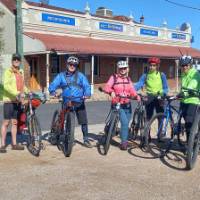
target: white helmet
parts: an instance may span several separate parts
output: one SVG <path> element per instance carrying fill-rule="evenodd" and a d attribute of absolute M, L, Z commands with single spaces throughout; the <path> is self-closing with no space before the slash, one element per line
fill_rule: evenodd
<path fill-rule="evenodd" d="M 78 65 L 79 63 L 79 59 L 78 58 L 74 56 L 70 56 L 67 60 L 67 63 L 70 64 Z"/>
<path fill-rule="evenodd" d="M 128 62 L 126 61 L 118 61 L 117 66 L 119 68 L 127 68 L 128 66 Z"/>

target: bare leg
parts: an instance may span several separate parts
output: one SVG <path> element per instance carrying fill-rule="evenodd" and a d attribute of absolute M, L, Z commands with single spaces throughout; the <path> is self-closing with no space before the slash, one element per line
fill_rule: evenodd
<path fill-rule="evenodd" d="M 12 145 L 16 145 L 17 143 L 17 138 L 16 140 L 17 134 L 17 120 L 16 119 L 12 119 L 11 121 L 12 129 L 11 127 L 12 141 Z"/>
<path fill-rule="evenodd" d="M 10 120 L 4 120 L 2 124 L 1 131 L 1 137 L 2 135 L 1 142 L 2 146 L 5 146 L 6 144 L 6 140 L 7 130 L 9 123 Z"/>

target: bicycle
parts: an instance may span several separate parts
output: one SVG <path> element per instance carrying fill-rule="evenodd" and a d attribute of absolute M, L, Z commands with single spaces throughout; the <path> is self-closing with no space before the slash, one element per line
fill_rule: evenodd
<path fill-rule="evenodd" d="M 165 108 L 163 113 L 158 113 L 153 116 L 150 121 L 146 124 L 144 132 L 144 142 L 146 150 L 151 153 L 154 157 L 164 157 L 170 150 L 175 139 L 175 135 L 177 138 L 179 146 L 183 146 L 184 141 L 181 141 L 180 136 L 184 134 L 185 130 L 183 125 L 181 124 L 182 114 L 181 110 L 172 105 L 173 101 L 177 100 L 177 97 L 173 96 L 163 96 L 165 97 L 161 97 L 161 101 L 166 102 Z M 176 118 L 176 123 L 175 120 L 175 116 Z M 185 138 L 182 139 L 185 140 Z"/>
<path fill-rule="evenodd" d="M 70 96 L 72 97 L 65 97 L 63 98 L 67 99 L 67 103 L 64 103 L 63 100 L 60 100 L 61 104 L 61 109 L 59 110 L 55 110 L 53 116 L 51 124 L 49 139 L 50 143 L 54 145 L 57 145 L 58 149 L 62 151 L 65 156 L 66 157 L 70 157 L 72 150 L 74 142 L 75 121 L 75 110 L 76 102 L 72 100 L 79 98 L 83 98 L 81 97 L 74 97 Z"/>
<path fill-rule="evenodd" d="M 200 142 L 200 117 L 199 108 L 200 108 L 198 105 L 196 113 L 194 113 L 195 115 L 194 121 L 190 130 L 189 139 L 188 137 L 188 142 L 186 150 L 186 165 L 189 170 L 193 169 L 197 160 L 198 152 L 199 154 Z M 192 96 L 200 98 L 200 91 L 191 89 L 183 88 L 184 91 L 186 91 Z"/>
<path fill-rule="evenodd" d="M 120 120 L 119 117 L 119 113 L 121 104 L 119 103 L 115 103 L 117 104 L 112 105 L 110 110 L 109 113 L 106 118 L 105 123 L 106 124 L 104 128 L 104 135 L 101 140 L 100 143 L 100 145 L 103 145 L 104 149 L 103 155 L 107 155 L 110 145 L 112 137 L 113 136 L 114 136 L 118 129 L 118 125 Z M 133 98 L 117 95 L 117 97 L 122 98 L 127 98 L 131 99 Z M 99 89 L 100 92 L 104 92 L 105 93 L 101 87 Z"/>
<path fill-rule="evenodd" d="M 142 148 L 144 141 L 144 129 L 147 118 L 146 116 L 146 112 L 145 103 L 147 99 L 147 97 L 142 95 L 143 94 L 137 94 L 140 96 L 141 100 L 142 101 L 139 101 L 133 115 L 132 120 L 130 127 L 129 134 L 130 132 L 131 138 L 132 140 L 136 140 L 138 138 L 138 134 L 140 134 L 140 145 Z"/>
<path fill-rule="evenodd" d="M 28 151 L 33 155 L 37 157 L 39 156 L 40 152 L 43 148 L 42 137 L 42 133 L 40 124 L 38 119 L 36 115 L 36 110 L 40 105 L 45 103 L 46 101 L 46 97 L 43 93 L 43 97 L 42 97 L 37 94 L 33 93 L 29 93 L 24 95 L 24 101 L 21 105 L 21 113 L 19 117 L 19 122 L 18 126 L 20 131 L 25 135 L 28 137 L 26 146 L 27 146 Z"/>

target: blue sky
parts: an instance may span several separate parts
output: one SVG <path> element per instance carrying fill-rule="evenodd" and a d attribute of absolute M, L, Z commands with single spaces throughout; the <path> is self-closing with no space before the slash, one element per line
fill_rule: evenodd
<path fill-rule="evenodd" d="M 164 19 L 167 21 L 169 28 L 175 28 L 181 25 L 184 21 L 190 23 L 192 27 L 192 33 L 194 36 L 194 43 L 191 45 L 194 47 L 200 49 L 200 22 L 199 24 L 200 18 L 200 0 L 173 0 L 171 1 L 194 7 L 199 8 L 199 10 L 195 10 L 187 8 L 181 7 L 171 4 L 164 0 L 49 0 L 49 4 L 57 6 L 75 10 L 84 11 L 85 6 L 88 1 L 91 11 L 91 13 L 95 13 L 95 11 L 98 7 L 103 6 L 112 10 L 114 15 L 122 15 L 129 16 L 131 12 L 133 16 L 136 21 L 139 21 L 140 16 L 143 14 L 145 18 L 145 24 L 152 26 L 161 26 Z M 39 2 L 39 0 L 31 0 L 29 1 Z"/>

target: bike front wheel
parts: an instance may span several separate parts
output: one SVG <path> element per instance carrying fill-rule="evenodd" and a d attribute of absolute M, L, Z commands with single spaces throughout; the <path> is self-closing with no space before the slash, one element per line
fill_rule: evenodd
<path fill-rule="evenodd" d="M 42 133 L 39 121 L 36 115 L 34 114 L 33 114 L 28 121 L 28 135 L 27 148 L 30 153 L 35 156 L 39 156 L 40 152 L 42 148 L 42 141 L 41 136 L 42 138 Z"/>
<path fill-rule="evenodd" d="M 103 136 L 104 138 L 103 147 L 104 145 L 104 155 L 107 155 L 108 151 L 110 147 L 110 144 L 113 132 L 115 131 L 115 128 L 117 120 L 117 115 L 113 113 L 112 115 L 112 119 L 111 120 L 107 126 L 107 128 L 105 130 L 105 135 Z"/>
<path fill-rule="evenodd" d="M 186 163 L 187 169 L 192 170 L 196 162 L 199 151 L 200 143 L 200 126 L 199 117 L 196 118 L 191 128 L 188 142 L 188 146 L 186 150 Z"/>
<path fill-rule="evenodd" d="M 63 134 L 60 135 L 60 141 L 61 139 L 60 145 L 63 152 L 65 156 L 66 157 L 70 157 L 70 155 L 71 155 L 74 142 L 74 138 L 75 124 L 75 112 L 67 112 L 65 115 L 65 122 L 64 127 Z"/>
<path fill-rule="evenodd" d="M 154 115 L 150 121 L 146 124 L 144 132 L 144 144 L 147 151 L 148 152 L 152 154 L 155 158 L 161 157 L 162 156 L 168 152 L 171 144 L 172 135 L 173 133 L 172 126 L 173 128 L 171 120 L 164 114 L 163 113 L 159 113 L 155 115 Z"/>
<path fill-rule="evenodd" d="M 49 137 L 48 141 L 53 145 L 56 145 L 58 141 L 58 136 L 59 120 L 59 112 L 58 110 L 54 110 L 56 111 L 54 112 L 51 124 Z"/>

